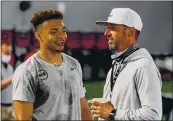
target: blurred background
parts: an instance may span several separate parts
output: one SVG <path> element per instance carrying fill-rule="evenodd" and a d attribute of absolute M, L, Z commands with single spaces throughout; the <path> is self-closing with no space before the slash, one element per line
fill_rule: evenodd
<path fill-rule="evenodd" d="M 148 1 L 142 2 L 126 2 L 124 1 L 120 2 L 114 1 L 108 2 L 104 1 L 100 2 L 82 2 L 78 1 L 74 2 L 55 2 L 50 2 L 22 1 L 1 1 L 1 41 L 6 41 L 12 48 L 11 58 L 9 63 L 11 64 L 14 70 L 23 62 L 26 60 L 39 49 L 39 45 L 38 41 L 34 38 L 34 30 L 32 26 L 29 22 L 32 14 L 37 11 L 41 9 L 51 8 L 60 9 L 64 14 L 64 23 L 67 28 L 68 38 L 64 52 L 67 54 L 72 56 L 77 59 L 80 63 L 82 67 L 83 73 L 83 80 L 87 91 L 86 98 L 89 99 L 96 97 L 102 97 L 105 80 L 108 71 L 109 71 L 112 61 L 110 57 L 111 55 L 108 48 L 107 40 L 104 36 L 105 27 L 99 26 L 95 24 L 95 20 L 107 20 L 109 14 L 113 8 L 127 7 L 133 9 L 140 15 L 143 22 L 143 28 L 139 37 L 138 42 L 139 46 L 147 49 L 151 54 L 156 64 L 159 69 L 162 76 L 163 82 L 162 88 L 163 110 L 165 120 L 169 120 L 171 117 L 170 113 L 173 107 L 172 100 L 173 86 L 172 63 L 172 33 L 173 35 L 172 28 L 172 2 L 161 2 L 163 1 L 155 2 Z"/>

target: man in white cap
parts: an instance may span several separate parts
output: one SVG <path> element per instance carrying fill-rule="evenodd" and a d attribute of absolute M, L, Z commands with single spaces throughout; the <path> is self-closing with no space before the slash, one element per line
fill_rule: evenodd
<path fill-rule="evenodd" d="M 137 39 L 139 34 L 142 29 L 143 25 L 142 21 L 139 15 L 134 11 L 128 8 L 114 8 L 110 14 L 107 21 L 96 21 L 96 24 L 108 26 L 104 34 L 107 36 L 109 48 L 113 53 L 111 57 L 113 60 L 113 64 L 110 70 L 107 75 L 106 82 L 104 88 L 103 98 L 106 103 L 101 102 L 94 100 L 88 101 L 91 105 L 91 110 L 95 117 L 100 118 L 107 120 L 161 120 L 162 116 L 162 106 L 161 89 L 162 83 L 160 74 L 151 56 L 147 50 L 143 48 L 139 48 L 137 44 L 136 45 Z"/>

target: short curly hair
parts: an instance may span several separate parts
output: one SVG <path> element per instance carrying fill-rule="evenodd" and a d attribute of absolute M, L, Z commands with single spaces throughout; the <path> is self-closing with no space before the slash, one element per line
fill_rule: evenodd
<path fill-rule="evenodd" d="M 52 19 L 61 19 L 62 21 L 63 17 L 63 13 L 60 11 L 56 9 L 42 9 L 33 14 L 30 21 L 34 27 L 36 29 L 38 26 L 39 25 L 43 23 L 44 21 Z"/>

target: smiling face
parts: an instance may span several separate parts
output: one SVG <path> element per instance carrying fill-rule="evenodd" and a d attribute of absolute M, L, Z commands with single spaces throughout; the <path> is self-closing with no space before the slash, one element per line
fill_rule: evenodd
<path fill-rule="evenodd" d="M 45 21 L 40 25 L 39 26 L 36 31 L 35 34 L 36 38 L 39 40 L 40 44 L 40 48 L 42 48 L 46 49 L 50 51 L 57 52 L 62 52 L 64 50 L 64 46 L 67 39 L 67 36 L 66 29 L 61 19 L 50 19 Z"/>
<path fill-rule="evenodd" d="M 135 43 L 135 30 L 134 28 L 130 28 L 123 25 L 109 24 L 108 24 L 107 28 L 104 34 L 107 37 L 108 41 L 109 48 L 110 50 L 114 50 L 120 52 L 124 50 L 130 46 L 130 45 Z"/>

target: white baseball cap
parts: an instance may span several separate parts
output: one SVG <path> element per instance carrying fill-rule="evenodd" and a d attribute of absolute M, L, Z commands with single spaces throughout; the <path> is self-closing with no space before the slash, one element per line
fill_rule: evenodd
<path fill-rule="evenodd" d="M 96 21 L 96 24 L 101 25 L 107 26 L 108 23 L 115 24 L 120 24 L 125 25 L 129 27 L 133 27 L 138 30 L 141 31 L 143 26 L 142 20 L 141 19 L 139 15 L 133 10 L 129 8 L 114 8 L 111 12 L 109 16 L 107 21 L 102 21 L 100 20 Z"/>

